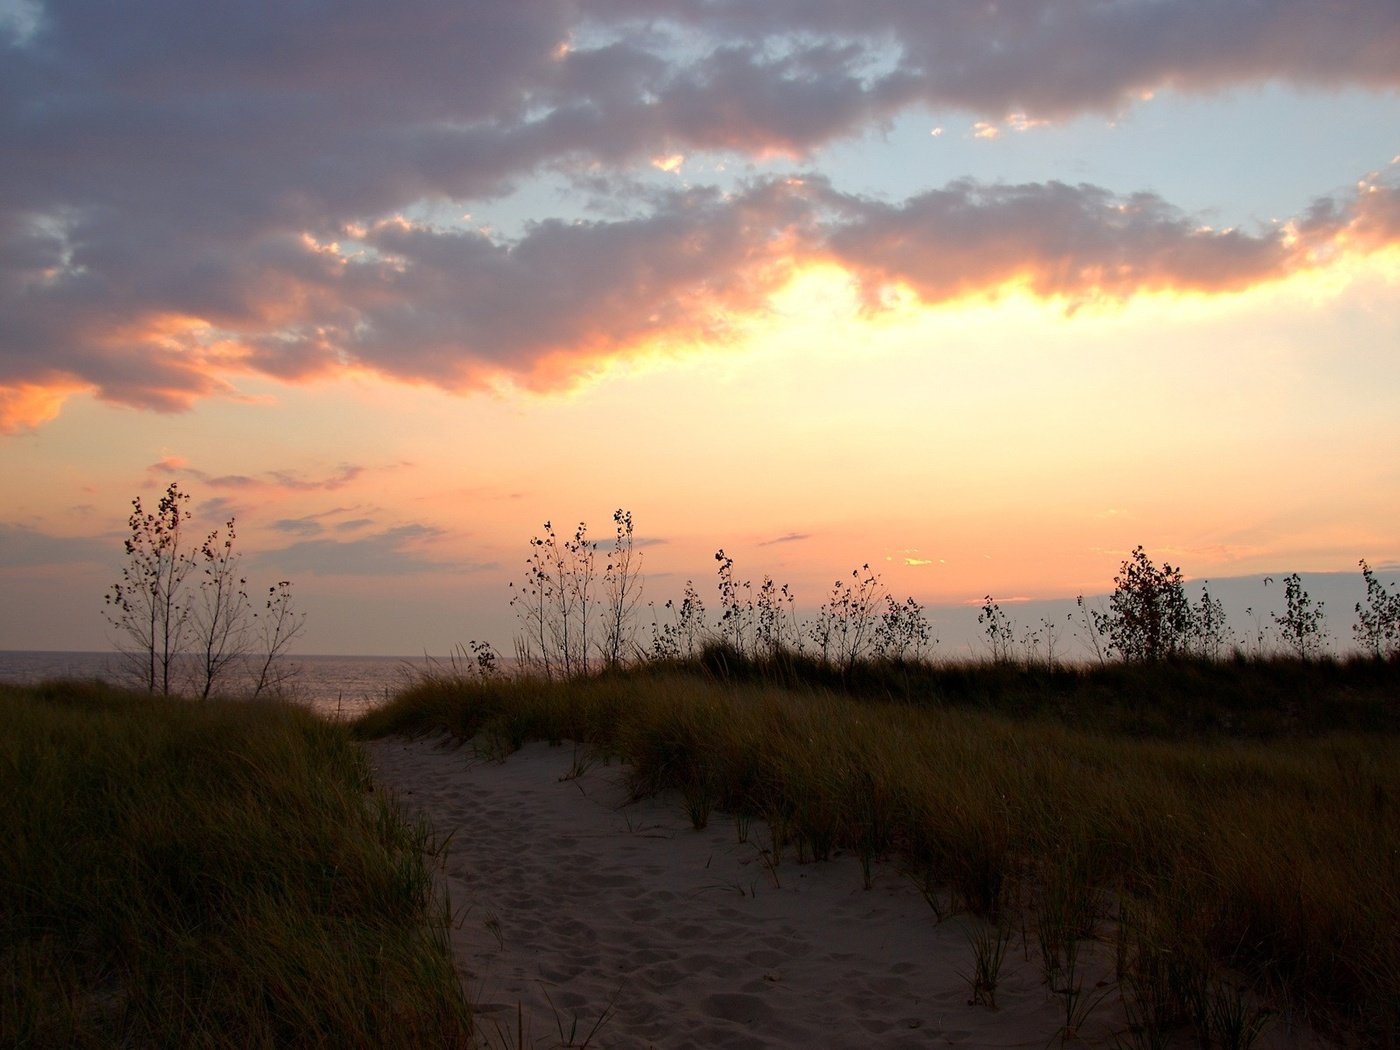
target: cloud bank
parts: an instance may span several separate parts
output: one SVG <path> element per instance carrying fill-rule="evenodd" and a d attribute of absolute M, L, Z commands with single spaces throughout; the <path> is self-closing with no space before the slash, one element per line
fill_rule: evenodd
<path fill-rule="evenodd" d="M 1375 175 L 1348 198 L 1326 197 L 1285 227 L 1214 232 L 1159 197 L 1051 182 L 993 186 L 961 180 L 893 204 L 846 194 L 818 177 L 667 191 L 638 188 L 628 171 L 705 152 L 800 158 L 915 107 L 955 108 L 988 121 L 1061 119 L 1085 112 L 1116 112 L 1158 87 L 1205 90 L 1274 81 L 1325 87 L 1400 88 L 1400 19 L 1391 0 L 1222 5 L 1201 0 L 1031 0 L 1013 5 L 916 5 L 897 0 L 853 4 L 722 0 L 544 0 L 517 2 L 204 6 L 161 0 L 115 6 L 84 0 L 52 0 L 0 24 L 0 430 L 43 423 L 78 391 L 147 410 L 174 411 L 232 391 L 246 374 L 296 381 L 353 369 L 465 391 L 503 380 L 546 389 L 571 383 L 609 357 L 670 340 L 723 340 L 734 318 L 755 311 L 805 263 L 846 266 L 878 302 L 879 287 L 899 284 L 931 304 L 1013 283 L 1067 301 L 1171 288 L 1229 292 L 1281 277 L 1345 251 L 1373 251 L 1396 243 L 1400 212 L 1395 173 Z M 486 201 L 543 172 L 587 173 L 617 213 L 589 221 L 541 220 L 514 237 L 410 218 L 423 203 Z"/>

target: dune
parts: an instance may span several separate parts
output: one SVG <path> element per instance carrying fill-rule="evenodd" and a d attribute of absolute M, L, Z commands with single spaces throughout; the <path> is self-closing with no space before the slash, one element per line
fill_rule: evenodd
<path fill-rule="evenodd" d="M 457 918 L 453 944 L 483 1029 L 513 1047 L 521 1028 L 528 1046 L 556 1046 L 569 1038 L 603 1048 L 913 1047 L 948 1046 L 1044 1047 L 1059 1022 L 1036 969 L 1013 943 L 997 993 L 997 1009 L 969 1004 L 972 950 L 957 919 L 938 923 L 915 887 L 892 871 L 882 870 L 868 891 L 854 857 L 800 865 L 793 856 L 770 870 L 766 828 L 756 820 L 741 843 L 734 819 L 717 813 L 705 830 L 695 831 L 676 797 L 628 802 L 619 766 L 596 765 L 572 780 L 573 747 L 531 744 L 503 762 L 490 762 L 438 740 L 393 738 L 370 745 L 378 782 L 451 837 L 442 874 Z"/>
<path fill-rule="evenodd" d="M 997 988 L 995 1008 L 970 1002 L 973 959 L 967 915 L 938 922 L 916 887 L 885 864 L 867 891 L 855 857 L 801 864 L 793 854 L 772 865 L 767 828 L 754 820 L 742 842 L 734 817 L 716 813 L 705 830 L 694 831 L 677 795 L 628 801 L 620 766 L 597 763 L 573 778 L 574 747 L 532 744 L 499 763 L 443 740 L 390 738 L 369 745 L 378 783 L 451 837 L 441 873 L 455 913 L 454 950 L 479 1022 L 492 1046 L 753 1050 L 759 1048 L 1047 1047 L 1064 1025 L 1064 1003 L 1046 989 L 1034 953 L 1015 932 Z M 1086 992 L 1104 997 L 1073 1042 L 1104 1047 L 1126 1028 L 1109 946 L 1096 944 Z M 1284 1032 L 1277 1024 L 1257 1046 L 1273 1045 Z"/>

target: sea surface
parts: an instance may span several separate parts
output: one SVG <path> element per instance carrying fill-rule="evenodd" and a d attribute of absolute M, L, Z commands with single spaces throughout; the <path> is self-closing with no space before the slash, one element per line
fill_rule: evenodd
<path fill-rule="evenodd" d="M 426 657 L 298 655 L 286 657 L 279 666 L 287 675 L 280 692 L 288 699 L 304 704 L 329 717 L 351 718 L 381 703 L 431 669 L 447 667 L 447 662 Z M 0 651 L 0 683 L 29 684 L 56 678 L 87 680 L 96 678 L 120 684 L 133 683 L 123 654 L 112 652 L 33 651 Z M 246 674 L 230 673 L 226 691 L 233 695 L 251 693 L 252 685 Z"/>

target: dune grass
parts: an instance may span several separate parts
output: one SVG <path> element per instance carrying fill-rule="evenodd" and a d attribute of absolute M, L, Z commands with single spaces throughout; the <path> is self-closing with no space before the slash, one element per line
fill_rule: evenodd
<path fill-rule="evenodd" d="M 1400 1032 L 1400 758 L 1392 731 L 1316 732 L 1314 708 L 1348 712 L 1343 724 L 1390 726 L 1400 668 L 1393 664 L 1321 667 L 1258 662 L 1220 668 L 1119 668 L 1025 681 L 1007 667 L 944 668 L 941 674 L 959 689 L 923 695 L 867 688 L 854 694 L 829 681 L 805 685 L 788 674 L 766 681 L 714 653 L 700 663 L 569 681 L 430 677 L 357 723 L 359 735 L 447 731 L 503 756 L 529 740 L 577 741 L 627 762 L 636 795 L 675 788 L 697 827 L 718 811 L 767 821 L 771 855 L 820 860 L 845 850 L 861 858 L 868 878 L 895 871 L 916 881 L 940 917 L 963 910 L 1030 930 L 1055 995 L 1084 937 L 1114 941 L 1120 982 L 1136 1019 L 1132 1046 L 1192 1028 L 1198 1038 L 1227 1039 L 1221 1018 L 1259 1004 L 1366 1042 L 1392 1046 Z"/>
<path fill-rule="evenodd" d="M 405 822 L 388 800 L 373 791 L 367 760 L 344 729 L 282 704 L 161 700 L 92 683 L 47 683 L 39 687 L 0 687 L 0 791 L 0 1045 L 33 1047 L 136 1046 L 229 1047 L 336 1046 L 466 1046 L 471 1021 L 446 939 L 447 905 L 434 891 L 429 862 L 437 847 L 427 826 Z"/>

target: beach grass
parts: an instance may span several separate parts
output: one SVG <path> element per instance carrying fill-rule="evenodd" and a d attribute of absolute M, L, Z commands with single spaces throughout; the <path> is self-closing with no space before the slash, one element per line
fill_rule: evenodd
<path fill-rule="evenodd" d="M 162 1046 L 205 1047 L 360 1046 L 467 1046 L 472 1024 L 447 941 L 448 905 L 434 888 L 431 865 L 440 848 L 428 826 L 404 819 L 391 800 L 374 791 L 366 756 L 345 729 L 278 702 L 170 701 L 94 683 L 52 682 L 32 687 L 0 687 L 0 789 L 0 841 L 0 1045 L 32 1047 Z"/>
<path fill-rule="evenodd" d="M 717 811 L 767 821 L 770 853 L 817 861 L 844 851 L 861 857 L 867 877 L 912 877 L 936 909 L 930 920 L 961 911 L 1028 931 L 1054 991 L 1079 940 L 1112 940 L 1120 984 L 1140 1021 L 1132 1034 L 1145 1046 L 1172 1032 L 1219 1040 L 1227 1003 L 1242 1027 L 1268 1010 L 1289 1024 L 1304 1020 L 1339 1038 L 1392 1047 L 1400 1033 L 1400 758 L 1395 727 L 1400 666 L 1393 662 L 1245 661 L 1060 669 L 980 665 L 858 668 L 848 677 L 822 672 L 805 681 L 792 665 L 762 668 L 720 651 L 694 661 L 569 681 L 442 674 L 429 676 L 356 724 L 357 735 L 447 732 L 501 757 L 530 740 L 572 741 L 627 763 L 635 795 L 675 789 L 697 827 Z"/>

